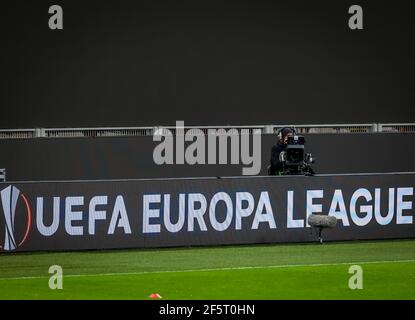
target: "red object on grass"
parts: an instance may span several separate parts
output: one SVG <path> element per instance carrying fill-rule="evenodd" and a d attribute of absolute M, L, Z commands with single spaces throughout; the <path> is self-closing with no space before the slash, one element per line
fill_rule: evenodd
<path fill-rule="evenodd" d="M 149 298 L 154 299 L 161 299 L 162 297 L 157 293 L 153 293 L 151 294 L 150 294 Z"/>

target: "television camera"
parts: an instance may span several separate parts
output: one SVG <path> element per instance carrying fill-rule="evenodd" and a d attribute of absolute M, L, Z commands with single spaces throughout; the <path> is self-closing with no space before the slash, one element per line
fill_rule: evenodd
<path fill-rule="evenodd" d="M 294 134 L 287 136 L 286 144 L 286 148 L 279 154 L 279 159 L 283 166 L 282 175 L 304 175 L 311 176 L 315 174 L 314 170 L 311 166 L 315 161 L 315 160 L 310 153 L 305 153 L 304 144 L 305 146 L 305 140 L 304 136 L 297 135 L 293 129 Z"/>

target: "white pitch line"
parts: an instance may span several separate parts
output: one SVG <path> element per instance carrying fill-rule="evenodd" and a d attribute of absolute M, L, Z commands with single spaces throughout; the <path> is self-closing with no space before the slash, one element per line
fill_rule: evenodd
<path fill-rule="evenodd" d="M 289 268 L 304 267 L 319 267 L 330 266 L 345 265 L 368 264 L 400 263 L 410 263 L 415 262 L 415 259 L 411 259 L 407 260 L 396 260 L 374 261 L 367 261 L 345 262 L 331 263 L 309 264 L 299 264 L 283 265 L 261 266 L 253 266 L 231 267 L 216 268 L 198 269 L 176 270 L 152 271 L 131 272 L 123 273 L 113 273 L 91 274 L 63 275 L 64 278 L 86 277 L 107 276 L 117 276 L 140 275 L 152 274 L 175 273 L 198 272 L 224 271 L 235 270 L 265 269 Z M 0 280 L 18 280 L 37 279 L 48 278 L 51 276 L 29 276 L 25 277 L 10 277 L 0 278 Z"/>

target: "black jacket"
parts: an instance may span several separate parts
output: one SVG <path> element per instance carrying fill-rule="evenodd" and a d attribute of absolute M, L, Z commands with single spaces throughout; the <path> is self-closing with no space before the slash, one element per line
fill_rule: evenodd
<path fill-rule="evenodd" d="M 275 175 L 283 170 L 282 162 L 279 161 L 279 157 L 281 152 L 287 147 L 284 143 L 279 142 L 271 148 L 271 155 L 269 171 L 269 175 Z"/>

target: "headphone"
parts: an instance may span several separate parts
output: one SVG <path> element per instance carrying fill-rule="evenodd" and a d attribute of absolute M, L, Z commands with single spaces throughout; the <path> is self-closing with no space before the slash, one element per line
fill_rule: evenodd
<path fill-rule="evenodd" d="M 282 132 L 286 129 L 288 129 L 292 130 L 293 134 L 296 134 L 296 131 L 294 127 L 284 127 L 280 128 L 277 132 L 277 135 L 280 141 L 281 139 L 282 141 Z"/>

